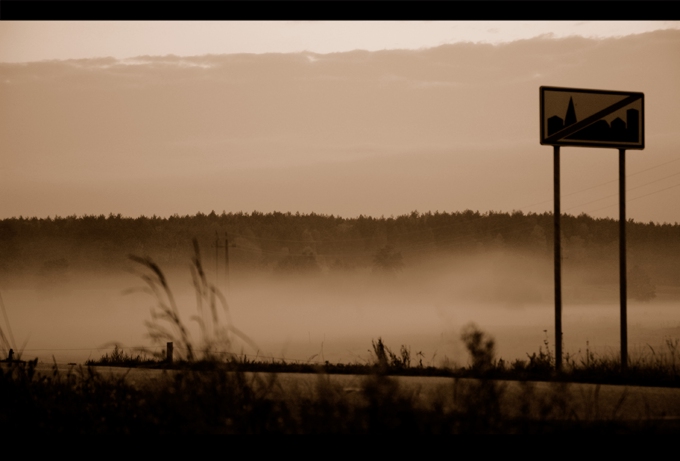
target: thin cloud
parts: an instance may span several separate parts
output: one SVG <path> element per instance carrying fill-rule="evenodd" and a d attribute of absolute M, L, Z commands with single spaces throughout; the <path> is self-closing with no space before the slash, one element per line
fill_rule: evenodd
<path fill-rule="evenodd" d="M 186 174 L 185 187 L 184 206 L 217 200 L 227 188 L 231 198 L 250 193 L 249 204 L 262 200 L 262 209 L 285 203 L 289 188 L 295 188 L 295 203 L 302 207 L 325 203 L 327 213 L 357 214 L 363 205 L 327 188 L 360 177 L 362 194 L 379 189 L 382 199 L 365 198 L 379 214 L 402 213 L 400 202 L 389 197 L 404 197 L 400 187 L 410 190 L 410 201 L 425 211 L 431 204 L 498 209 L 513 202 L 512 188 L 519 182 L 540 182 L 548 157 L 538 142 L 538 87 L 542 85 L 641 91 L 646 93 L 648 154 L 631 157 L 632 161 L 677 153 L 677 107 L 680 103 L 679 31 L 661 31 L 618 39 L 594 40 L 581 37 L 527 39 L 499 45 L 462 43 L 418 50 L 356 51 L 337 53 L 170 55 L 0 64 L 0 144 L 3 172 L 0 194 L 17 198 L 6 206 L 8 215 L 44 215 L 55 202 L 44 195 L 60 186 L 62 199 L 85 204 L 87 196 L 103 196 L 98 180 L 107 181 L 106 191 L 148 178 L 143 190 L 156 191 L 148 203 L 168 210 L 173 207 L 162 198 L 176 193 L 172 182 Z M 107 202 L 101 212 L 150 213 L 135 201 Z M 667 221 L 671 211 L 651 208 L 645 212 Z M 525 192 L 519 205 L 541 201 Z M 446 181 L 446 171 L 455 167 L 457 181 Z M 488 185 L 489 191 L 477 194 L 474 184 Z M 577 148 L 564 162 L 581 157 Z M 212 175 L 208 186 L 199 186 L 206 175 Z M 591 167 L 595 177 L 602 168 L 599 164 Z"/>

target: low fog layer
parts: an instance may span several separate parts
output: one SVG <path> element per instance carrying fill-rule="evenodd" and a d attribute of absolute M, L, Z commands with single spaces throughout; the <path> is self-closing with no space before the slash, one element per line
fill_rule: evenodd
<path fill-rule="evenodd" d="M 472 322 L 496 338 L 498 355 L 506 359 L 524 358 L 546 344 L 554 350 L 552 260 L 521 252 L 491 251 L 463 257 L 433 257 L 414 264 L 405 263 L 402 271 L 388 274 L 369 268 L 301 275 L 249 272 L 230 274 L 229 290 L 221 277 L 218 287 L 227 296 L 231 323 L 248 336 L 258 349 L 234 336 L 229 352 L 256 357 L 272 357 L 315 362 L 369 362 L 371 341 L 380 338 L 396 352 L 402 345 L 410 346 L 414 365 L 421 359 L 424 365 L 466 364 L 468 358 L 459 338 L 462 327 Z M 39 274 L 5 283 L 2 294 L 14 338 L 26 358 L 39 357 L 42 361 L 79 362 L 111 352 L 112 343 L 161 351 L 164 345 L 154 344 L 146 337 L 145 321 L 151 320 L 150 308 L 156 304 L 155 296 L 140 291 L 123 295 L 123 291 L 145 285 L 140 276 L 149 273 L 143 266 L 129 261 L 129 272 L 115 271 L 98 275 L 72 270 L 56 281 Z M 565 273 L 564 296 L 564 351 L 584 356 L 586 348 L 600 354 L 617 354 L 619 345 L 618 284 L 592 284 L 598 267 L 591 272 Z M 649 353 L 648 344 L 656 348 L 666 338 L 680 335 L 680 322 L 674 310 L 680 295 L 678 287 L 660 287 L 657 297 L 649 302 L 629 301 L 629 347 L 631 355 Z M 169 284 L 177 300 L 182 321 L 188 326 L 197 345 L 202 341 L 198 326 L 190 317 L 198 315 L 189 262 L 183 267 L 165 268 Z M 215 269 L 206 268 L 207 281 L 215 282 Z M 230 320 L 221 315 L 223 325 Z"/>

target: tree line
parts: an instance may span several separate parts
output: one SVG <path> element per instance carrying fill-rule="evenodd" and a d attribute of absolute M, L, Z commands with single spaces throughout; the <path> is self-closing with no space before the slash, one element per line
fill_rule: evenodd
<path fill-rule="evenodd" d="M 553 213 L 485 212 L 466 210 L 458 212 L 413 212 L 395 217 L 360 216 L 351 218 L 320 214 L 242 212 L 216 213 L 163 217 L 156 216 L 131 218 L 113 214 L 39 218 L 9 218 L 0 220 L 0 275 L 63 271 L 67 268 L 85 268 L 93 270 L 119 269 L 126 266 L 130 254 L 149 256 L 162 266 L 186 265 L 192 254 L 192 239 L 197 239 L 204 254 L 214 254 L 216 239 L 221 247 L 228 238 L 230 263 L 233 267 L 259 271 L 314 271 L 318 269 L 343 270 L 378 266 L 396 268 L 415 263 L 431 257 L 498 251 L 517 251 L 548 259 L 553 255 Z M 659 284 L 680 286 L 680 225 L 635 222 L 631 220 L 627 223 L 628 256 L 630 267 L 639 266 Z M 564 265 L 618 264 L 618 220 L 598 219 L 582 214 L 578 216 L 564 215 L 561 222 Z"/>

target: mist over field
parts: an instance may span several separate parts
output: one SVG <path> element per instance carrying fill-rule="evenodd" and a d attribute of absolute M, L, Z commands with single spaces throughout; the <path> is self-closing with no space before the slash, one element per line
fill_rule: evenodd
<path fill-rule="evenodd" d="M 326 270 L 312 274 L 285 274 L 256 270 L 230 271 L 229 291 L 222 277 L 217 287 L 227 296 L 232 323 L 258 345 L 258 350 L 236 339 L 230 351 L 254 356 L 317 362 L 365 363 L 370 360 L 371 341 L 380 338 L 396 352 L 403 345 L 410 346 L 414 365 L 422 359 L 424 365 L 464 365 L 469 360 L 460 339 L 461 328 L 472 322 L 496 338 L 498 355 L 506 360 L 525 359 L 527 353 L 537 352 L 546 339 L 554 351 L 554 318 L 552 262 L 548 256 L 516 251 L 491 249 L 454 257 L 430 256 L 415 263 L 405 258 L 402 272 L 383 274 L 370 267 L 341 270 Z M 131 260 L 125 269 L 101 271 L 66 270 L 57 276 L 46 274 L 5 278 L 0 288 L 16 342 L 25 346 L 24 358 L 38 357 L 43 361 L 80 362 L 110 352 L 113 341 L 126 347 L 142 346 L 159 351 L 146 335 L 145 321 L 151 320 L 150 309 L 157 301 L 149 292 L 122 293 L 126 290 L 146 286 L 139 276 L 149 272 Z M 616 280 L 616 269 L 599 267 L 589 272 L 564 269 L 564 353 L 585 355 L 586 348 L 595 353 L 615 355 L 618 351 L 619 329 L 618 283 L 594 283 L 597 275 Z M 680 288 L 668 286 L 657 288 L 657 297 L 650 302 L 629 301 L 629 348 L 631 356 L 650 353 L 648 346 L 657 348 L 665 338 L 678 336 L 680 328 L 676 313 Z M 201 336 L 196 322 L 190 318 L 198 314 L 188 259 L 187 264 L 163 268 L 179 306 L 181 318 L 199 344 Z M 208 281 L 215 282 L 214 257 L 203 251 Z"/>

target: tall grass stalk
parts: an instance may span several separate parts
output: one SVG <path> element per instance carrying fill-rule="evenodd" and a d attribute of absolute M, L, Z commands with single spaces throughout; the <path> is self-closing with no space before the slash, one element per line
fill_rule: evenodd
<path fill-rule="evenodd" d="M 234 357 L 233 346 L 238 338 L 257 351 L 257 345 L 246 335 L 234 326 L 231 320 L 227 300 L 215 285 L 208 282 L 202 263 L 198 241 L 193 239 L 194 254 L 190 268 L 196 300 L 196 314 L 189 319 L 197 323 L 201 335 L 200 342 L 194 339 L 181 317 L 177 303 L 163 271 L 150 257 L 129 256 L 131 260 L 144 267 L 145 272 L 139 275 L 145 283 L 145 287 L 126 290 L 126 293 L 141 291 L 154 296 L 155 304 L 150 310 L 151 320 L 145 321 L 148 336 L 154 344 L 163 345 L 168 342 L 173 342 L 180 355 L 180 359 L 192 362 L 198 359 L 210 361 Z"/>
<path fill-rule="evenodd" d="M 2 310 L 3 316 L 7 330 L 7 334 L 0 325 L 0 353 L 10 359 L 10 355 L 16 354 L 16 357 L 12 357 L 12 359 L 20 360 L 24 349 L 29 339 L 25 340 L 21 347 L 17 349 L 17 345 L 13 334 L 2 295 L 0 294 L 0 309 Z M 9 354 L 11 350 L 12 354 Z"/>
<path fill-rule="evenodd" d="M 3 300 L 0 293 L 0 308 L 2 308 L 3 314 L 8 331 L 9 339 L 0 325 L 0 350 L 3 356 L 7 356 L 9 353 L 9 351 L 15 344 L 7 316 Z"/>

